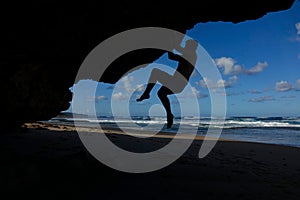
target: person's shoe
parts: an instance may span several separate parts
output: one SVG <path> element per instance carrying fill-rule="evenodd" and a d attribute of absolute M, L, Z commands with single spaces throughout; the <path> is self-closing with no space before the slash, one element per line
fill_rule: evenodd
<path fill-rule="evenodd" d="M 135 100 L 138 102 L 142 101 L 146 99 L 149 99 L 150 97 L 150 95 L 148 94 L 145 94 L 141 95 L 141 97 Z"/>
<path fill-rule="evenodd" d="M 169 114 L 171 115 L 167 115 L 167 128 L 171 128 L 173 124 L 173 118 L 174 118 L 173 114 Z"/>

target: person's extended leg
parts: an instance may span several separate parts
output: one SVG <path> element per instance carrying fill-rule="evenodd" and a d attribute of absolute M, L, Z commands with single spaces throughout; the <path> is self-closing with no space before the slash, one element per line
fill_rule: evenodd
<path fill-rule="evenodd" d="M 150 93 L 152 89 L 155 85 L 155 83 L 148 83 L 144 92 L 140 97 L 141 98 L 136 99 L 136 101 L 140 102 L 138 101 L 143 101 L 145 99 L 149 99 L 150 97 Z"/>
<path fill-rule="evenodd" d="M 150 97 L 150 93 L 153 88 L 155 85 L 157 81 L 163 84 L 164 82 L 164 81 L 168 80 L 171 75 L 159 69 L 155 68 L 151 71 L 151 73 L 148 82 L 148 83 L 145 90 L 141 96 L 135 101 L 143 101 L 145 99 L 149 99 Z"/>
<path fill-rule="evenodd" d="M 167 128 L 171 128 L 171 127 L 173 123 L 173 117 L 174 117 L 171 111 L 171 109 L 170 102 L 167 96 L 168 95 L 173 94 L 173 92 L 171 90 L 164 86 L 162 86 L 159 90 L 157 94 L 158 94 L 158 96 L 162 103 L 166 111 L 167 115 Z"/>

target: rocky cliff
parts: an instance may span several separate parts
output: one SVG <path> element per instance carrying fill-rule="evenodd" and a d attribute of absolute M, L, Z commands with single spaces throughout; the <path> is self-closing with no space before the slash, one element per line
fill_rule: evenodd
<path fill-rule="evenodd" d="M 69 90 L 73 83 L 78 69 L 86 56 L 94 47 L 107 38 L 119 32 L 133 28 L 149 26 L 164 27 L 184 32 L 200 22 L 217 21 L 224 21 L 236 23 L 248 20 L 255 20 L 270 12 L 285 10 L 290 8 L 295 0 L 262 0 L 240 1 L 230 0 L 184 1 L 180 2 L 172 1 L 140 1 L 136 2 L 119 0 L 101 1 L 82 1 L 78 3 L 74 1 L 66 2 L 45 0 L 47 1 L 29 1 L 15 2 L 2 6 L 1 17 L 1 29 L 2 35 L 1 40 L 1 81 L 0 88 L 2 92 L 2 112 L 7 120 L 2 120 L 2 124 L 8 127 L 12 125 L 16 127 L 22 123 L 38 120 L 48 119 L 56 115 L 61 111 L 67 109 L 71 100 L 71 94 Z M 108 72 L 102 81 L 114 83 L 126 72 L 136 64 L 148 62 L 156 59 L 160 54 L 156 51 L 151 53 L 147 52 L 141 53 L 134 64 L 129 56 L 122 61 L 123 65 L 115 74 L 117 65 L 110 68 L 112 73 Z"/>

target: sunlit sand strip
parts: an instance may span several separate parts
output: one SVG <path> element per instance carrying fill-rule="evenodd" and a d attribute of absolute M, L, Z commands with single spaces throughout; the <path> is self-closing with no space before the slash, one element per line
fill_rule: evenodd
<path fill-rule="evenodd" d="M 77 131 L 91 133 L 98 133 L 113 134 L 124 135 L 129 136 L 126 132 L 119 130 L 121 129 L 106 127 L 102 127 L 102 129 L 97 128 L 85 127 L 76 127 L 72 125 L 62 125 L 43 122 L 39 122 L 35 123 L 27 123 L 24 125 L 28 128 L 42 128 L 55 131 Z M 173 139 L 175 135 L 177 139 L 187 139 L 204 140 L 204 138 L 208 140 L 230 141 L 236 141 L 234 140 L 224 139 L 212 137 L 208 137 L 196 135 L 195 138 L 192 134 L 182 133 L 178 134 L 165 132 L 159 132 L 153 136 L 153 132 L 148 131 L 144 130 L 139 130 L 130 129 L 124 131 L 130 132 L 131 136 L 135 136 L 141 138 L 151 138 L 149 137 L 160 138 Z"/>

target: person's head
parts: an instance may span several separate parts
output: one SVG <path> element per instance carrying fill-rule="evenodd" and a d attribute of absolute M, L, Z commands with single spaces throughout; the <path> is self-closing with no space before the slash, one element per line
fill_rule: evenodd
<path fill-rule="evenodd" d="M 190 39 L 186 41 L 185 44 L 185 49 L 188 49 L 190 51 L 195 51 L 197 49 L 198 45 L 197 41 L 193 40 L 194 39 Z"/>

